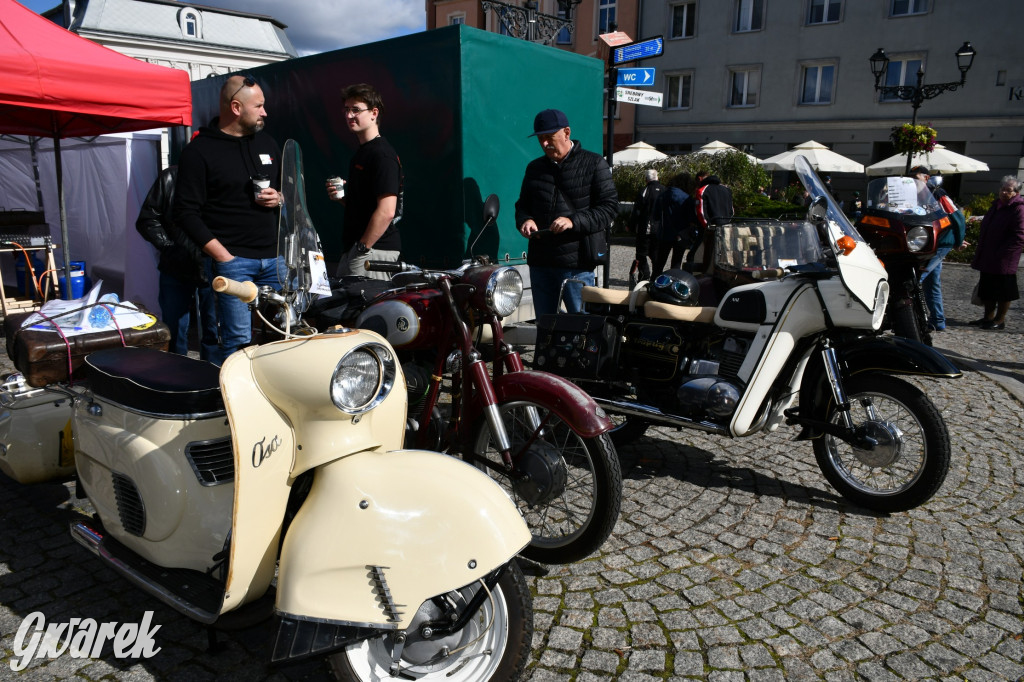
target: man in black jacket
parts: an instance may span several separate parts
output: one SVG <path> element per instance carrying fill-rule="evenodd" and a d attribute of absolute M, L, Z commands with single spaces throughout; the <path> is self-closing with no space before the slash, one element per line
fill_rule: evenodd
<path fill-rule="evenodd" d="M 263 131 L 266 115 L 264 94 L 254 79 L 248 76 L 236 75 L 227 79 L 220 93 L 220 114 L 215 124 L 203 128 L 183 151 L 180 159 L 174 206 L 174 222 L 212 258 L 212 275 L 280 288 L 282 261 L 277 256 L 277 233 L 278 209 L 284 201 L 278 190 L 280 179 L 280 152 L 277 143 Z M 233 352 L 249 344 L 251 336 L 251 314 L 246 304 L 232 296 L 216 293 L 217 313 L 220 329 L 220 345 L 211 361 L 219 365 Z M 270 186 L 257 191 L 256 181 L 267 179 Z"/>
<path fill-rule="evenodd" d="M 557 312 L 559 295 L 563 281 L 576 278 L 592 285 L 596 283 L 594 269 L 603 262 L 608 248 L 606 235 L 617 209 L 617 195 L 609 166 L 602 156 L 582 149 L 580 142 L 571 139 L 568 119 L 561 110 L 547 109 L 535 116 L 533 135 L 537 136 L 544 155 L 530 162 L 527 167 L 516 206 L 516 224 L 521 234 L 529 238 L 528 258 L 534 307 L 537 316 Z M 564 302 L 569 313 L 582 310 L 581 284 L 566 285 Z"/>
<path fill-rule="evenodd" d="M 710 273 L 714 260 L 715 229 L 726 224 L 732 219 L 734 213 L 732 192 L 727 186 L 723 185 L 717 176 L 697 173 L 697 188 L 695 192 L 695 207 L 697 219 L 702 229 L 703 239 L 703 261 L 701 272 L 706 274 Z M 687 263 L 693 263 L 697 248 L 693 247 L 687 257 Z"/>
<path fill-rule="evenodd" d="M 657 169 L 648 169 L 646 172 L 647 184 L 636 196 L 630 218 L 630 224 L 633 229 L 635 242 L 635 253 L 636 281 L 650 280 L 652 275 L 650 261 L 656 261 L 658 257 L 656 242 L 658 238 L 654 224 L 660 223 L 654 208 L 661 193 L 665 190 L 665 186 L 660 183 Z M 634 283 L 634 274 L 631 269 L 630 276 L 631 283 Z"/>
<path fill-rule="evenodd" d="M 158 296 L 162 320 L 168 325 L 171 334 L 169 350 L 185 356 L 188 351 L 188 333 L 190 314 L 195 307 L 200 340 L 200 358 L 207 361 L 216 351 L 218 339 L 215 300 L 201 249 L 173 225 L 173 202 L 177 172 L 177 166 L 171 166 L 161 172 L 148 193 L 136 222 L 137 231 L 158 250 L 159 289 Z"/>

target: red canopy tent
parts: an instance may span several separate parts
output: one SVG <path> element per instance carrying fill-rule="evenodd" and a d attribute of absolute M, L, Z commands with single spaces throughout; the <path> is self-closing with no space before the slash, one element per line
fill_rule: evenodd
<path fill-rule="evenodd" d="M 0 133 L 52 137 L 54 141 L 65 276 L 70 283 L 70 265 L 59 142 L 61 138 L 136 131 L 168 126 L 191 125 L 191 90 L 188 74 L 183 71 L 139 61 L 77 36 L 13 0 L 0 0 L 0 74 Z"/>

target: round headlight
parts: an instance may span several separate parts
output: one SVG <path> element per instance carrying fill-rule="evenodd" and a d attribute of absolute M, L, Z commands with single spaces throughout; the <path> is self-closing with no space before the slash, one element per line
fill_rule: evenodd
<path fill-rule="evenodd" d="M 908 249 L 912 252 L 918 252 L 928 246 L 929 240 L 929 233 L 924 227 L 918 226 L 910 229 L 907 233 L 906 237 Z"/>
<path fill-rule="evenodd" d="M 519 305 L 523 295 L 523 284 L 521 274 L 513 267 L 502 267 L 492 273 L 487 283 L 485 298 L 487 304 L 499 317 L 506 317 L 514 312 Z"/>
<path fill-rule="evenodd" d="M 396 372 L 396 364 L 392 352 L 385 345 L 373 343 L 357 347 L 345 355 L 337 365 L 331 381 L 331 398 L 336 407 L 349 414 L 357 414 L 373 408 L 387 396 L 393 386 Z"/>

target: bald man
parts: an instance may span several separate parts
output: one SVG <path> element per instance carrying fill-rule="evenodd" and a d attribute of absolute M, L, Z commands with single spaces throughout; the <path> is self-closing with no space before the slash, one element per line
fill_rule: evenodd
<path fill-rule="evenodd" d="M 211 260 L 212 275 L 280 288 L 279 269 L 283 267 L 277 253 L 277 228 L 279 209 L 284 202 L 280 192 L 280 150 L 276 142 L 263 130 L 267 116 L 264 93 L 255 79 L 247 75 L 236 75 L 227 79 L 220 92 L 219 117 L 202 129 L 181 153 L 173 211 L 176 225 L 197 243 Z M 251 340 L 251 315 L 247 305 L 232 296 L 217 294 L 217 311 L 220 337 L 218 349 L 209 360 L 219 365 L 233 352 L 249 344 Z M 270 186 L 257 192 L 256 180 L 269 178 Z"/>

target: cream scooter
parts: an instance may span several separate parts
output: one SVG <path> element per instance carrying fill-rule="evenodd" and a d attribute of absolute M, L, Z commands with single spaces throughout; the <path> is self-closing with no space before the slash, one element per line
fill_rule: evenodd
<path fill-rule="evenodd" d="M 222 626 L 259 617 L 272 597 L 279 626 L 270 660 L 276 663 L 327 655 L 338 679 L 371 680 L 392 677 L 473 681 L 514 679 L 521 671 L 531 646 L 532 612 L 530 595 L 514 557 L 532 537 L 509 497 L 483 473 L 453 458 L 436 453 L 402 449 L 408 392 L 391 346 L 375 333 L 344 328 L 321 334 L 294 333 L 307 301 L 318 244 L 306 214 L 299 148 L 290 140 L 283 152 L 283 253 L 288 272 L 281 292 L 218 278 L 214 288 L 237 295 L 284 328 L 286 339 L 240 350 L 220 367 L 156 350 L 129 347 L 98 351 L 87 357 L 91 378 L 86 386 L 54 388 L 70 398 L 78 480 L 95 508 L 98 523 L 74 523 L 73 537 L 137 586 L 199 622 Z"/>

